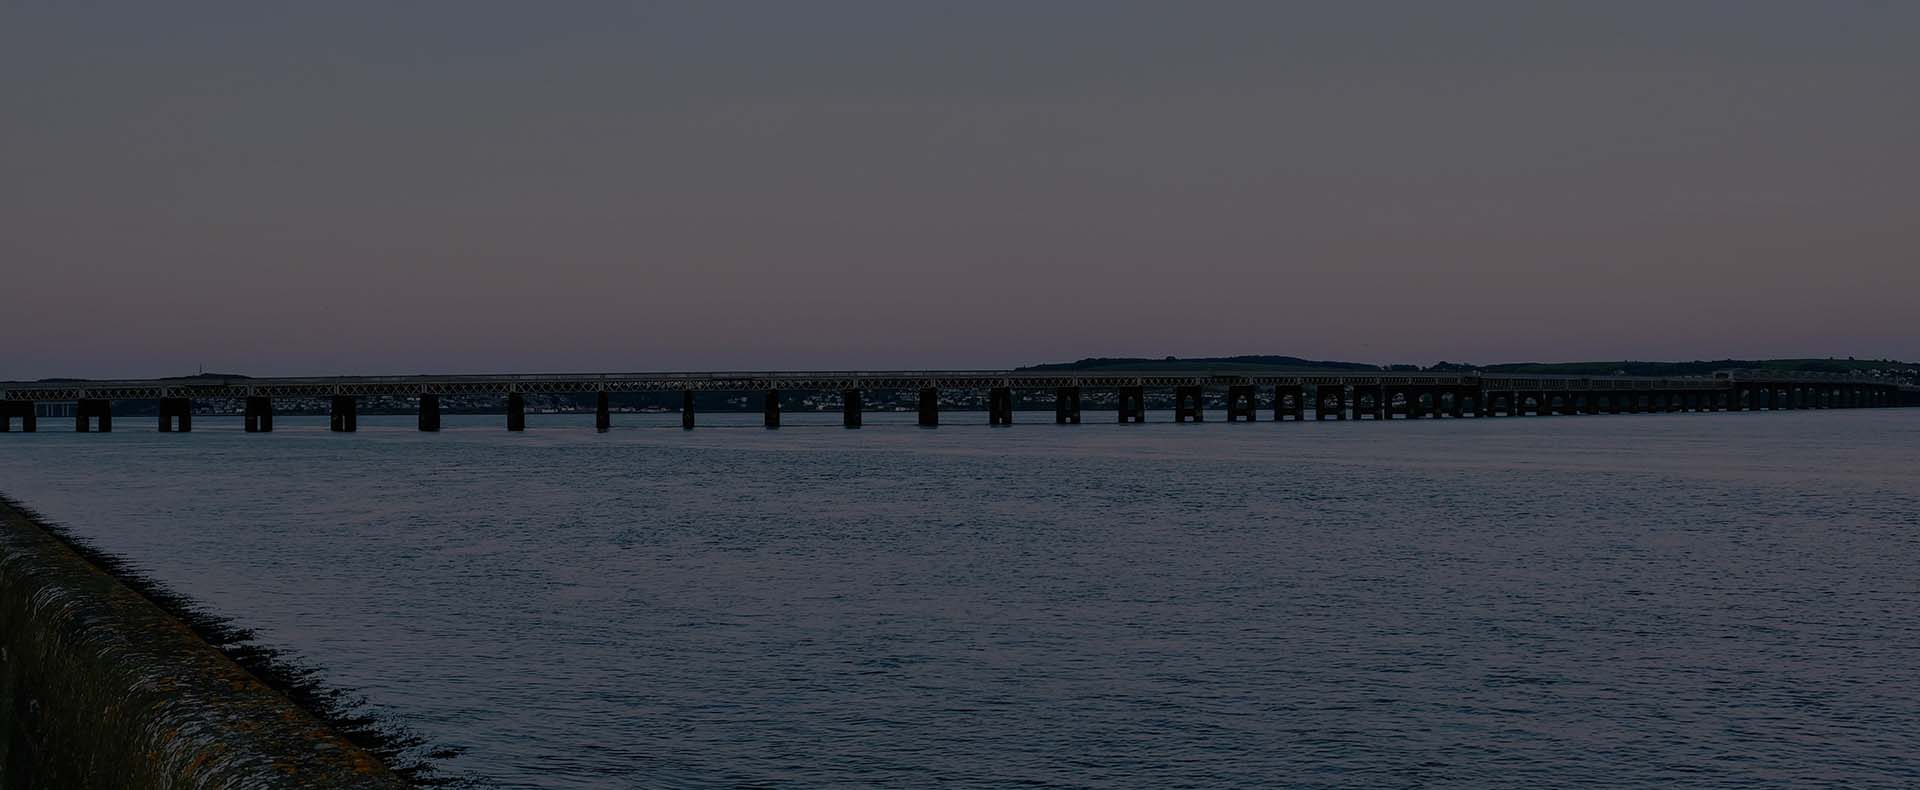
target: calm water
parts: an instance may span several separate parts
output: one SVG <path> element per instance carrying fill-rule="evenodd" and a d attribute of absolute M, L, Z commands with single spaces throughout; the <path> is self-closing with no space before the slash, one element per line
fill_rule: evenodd
<path fill-rule="evenodd" d="M 236 419 L 196 418 L 196 433 L 164 435 L 129 417 L 119 433 L 0 435 L 0 487 L 329 670 L 328 675 L 437 739 L 472 750 L 454 765 L 509 787 L 942 785 L 1135 786 L 1913 785 L 1920 782 L 1920 410 L 1350 423 L 1113 426 L 1103 414 L 1074 429 L 1023 411 L 1015 428 L 906 426 L 911 415 L 870 415 L 866 430 L 839 430 L 836 415 L 788 415 L 788 429 L 764 432 L 753 415 L 702 415 L 703 429 L 684 434 L 670 415 L 616 417 L 622 428 L 596 436 L 588 418 L 531 416 L 529 433 L 507 435 L 497 417 L 453 418 L 440 436 L 414 433 L 410 417 L 363 417 L 360 434 L 328 434 L 318 418 L 280 418 L 277 434 L 242 435 Z"/>

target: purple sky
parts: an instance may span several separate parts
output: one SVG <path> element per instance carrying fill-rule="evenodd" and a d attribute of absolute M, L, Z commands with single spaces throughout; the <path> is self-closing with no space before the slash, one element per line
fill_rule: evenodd
<path fill-rule="evenodd" d="M 0 377 L 169 375 L 206 369 L 271 374 L 798 368 L 995 367 L 1100 355 L 1282 354 L 1376 362 L 1920 355 L 1913 305 L 1920 290 L 1920 2 L 1553 2 L 822 2 L 6 3 L 0 19 Z"/>

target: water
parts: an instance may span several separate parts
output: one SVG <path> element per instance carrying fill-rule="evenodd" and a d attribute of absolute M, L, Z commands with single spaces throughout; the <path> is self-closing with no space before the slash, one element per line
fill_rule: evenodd
<path fill-rule="evenodd" d="M 702 415 L 702 430 L 680 432 L 675 415 L 619 415 L 614 433 L 593 434 L 589 417 L 531 415 L 527 434 L 501 432 L 499 417 L 448 417 L 444 434 L 418 435 L 408 417 L 363 417 L 360 434 L 328 434 L 319 418 L 280 417 L 276 434 L 243 435 L 236 420 L 197 417 L 194 434 L 158 434 L 128 418 L 115 434 L 0 435 L 0 487 L 308 659 L 431 737 L 472 750 L 453 764 L 510 788 L 804 786 L 1176 786 L 1915 785 L 1920 766 L 1920 410 L 1342 423 L 1114 426 L 1106 414 L 1065 429 L 1024 411 L 1013 428 L 908 426 L 911 415 L 872 414 L 863 431 L 833 428 L 837 415 L 787 414 L 789 428 L 763 431 L 756 415 Z"/>

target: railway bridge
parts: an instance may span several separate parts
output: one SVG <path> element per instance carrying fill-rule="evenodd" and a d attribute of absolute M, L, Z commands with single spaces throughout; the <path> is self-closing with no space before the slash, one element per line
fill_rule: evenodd
<path fill-rule="evenodd" d="M 356 431 L 360 397 L 395 396 L 417 399 L 419 430 L 439 431 L 442 395 L 495 394 L 504 397 L 506 430 L 525 429 L 525 394 L 596 394 L 596 428 L 611 428 L 610 394 L 633 392 L 680 392 L 683 428 L 696 425 L 695 392 L 759 393 L 766 427 L 780 427 L 782 392 L 840 392 L 844 426 L 861 426 L 864 392 L 876 390 L 917 391 L 918 423 L 929 428 L 941 424 L 940 393 L 944 390 L 985 391 L 989 425 L 1011 425 L 1016 391 L 1052 391 L 1056 424 L 1080 424 L 1083 391 L 1114 392 L 1119 423 L 1145 422 L 1147 390 L 1172 391 L 1175 422 L 1203 422 L 1208 392 L 1224 392 L 1228 422 L 1259 420 L 1261 400 L 1266 400 L 1273 420 L 1362 420 L 1676 412 L 1765 411 L 1920 406 L 1920 389 L 1868 377 L 1733 370 L 1702 377 L 1554 376 L 1352 371 L 1242 372 L 902 371 L 652 373 L 325 377 L 321 378 L 185 378 L 144 380 L 0 382 L 0 431 L 37 430 L 39 406 L 58 404 L 73 417 L 75 431 L 112 431 L 115 400 L 157 400 L 159 431 L 191 431 L 194 399 L 242 399 L 247 432 L 272 432 L 275 398 L 328 398 L 332 431 Z"/>

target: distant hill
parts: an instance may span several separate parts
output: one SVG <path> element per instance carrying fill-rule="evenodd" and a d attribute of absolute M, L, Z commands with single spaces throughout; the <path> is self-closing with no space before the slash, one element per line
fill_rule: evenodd
<path fill-rule="evenodd" d="M 1287 356 L 1259 355 L 1181 359 L 1172 356 L 1158 359 L 1140 358 L 1087 358 L 1072 362 L 1043 364 L 1017 368 L 1025 371 L 1098 370 L 1359 370 L 1371 371 L 1384 369 L 1379 366 L 1370 364 L 1334 361 L 1311 360 Z"/>

